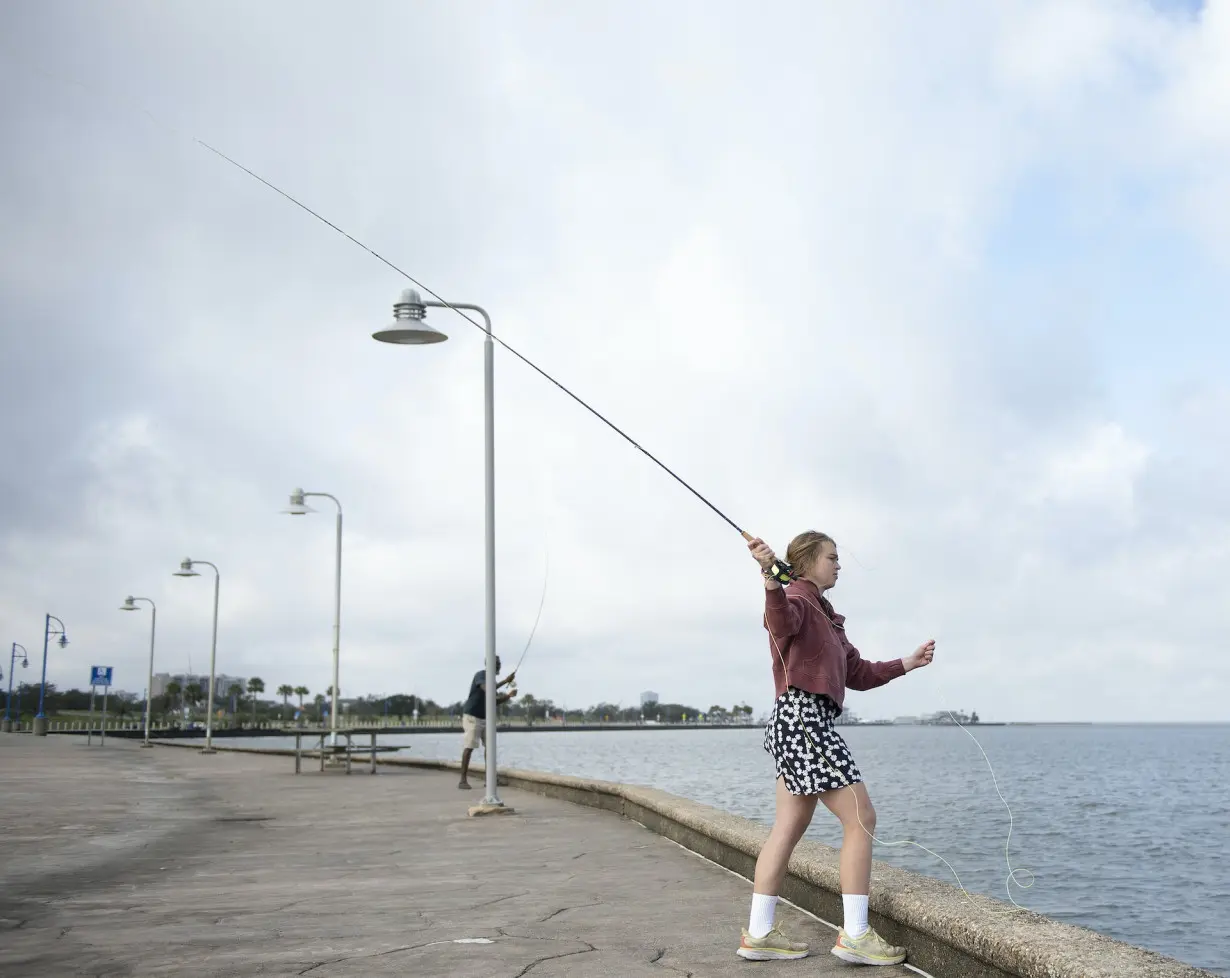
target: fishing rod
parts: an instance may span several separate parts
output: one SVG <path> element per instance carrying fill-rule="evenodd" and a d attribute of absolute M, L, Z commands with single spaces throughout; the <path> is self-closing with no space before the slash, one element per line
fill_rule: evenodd
<path fill-rule="evenodd" d="M 596 409 L 551 375 L 462 310 L 454 306 L 416 278 L 296 198 L 213 146 L 196 137 L 192 137 L 195 142 L 272 190 L 355 244 L 478 329 L 570 397 L 604 423 L 679 483 L 749 542 L 754 538 L 674 471 Z M 778 559 L 772 570 L 783 583 L 795 579 L 793 569 L 786 561 Z"/>

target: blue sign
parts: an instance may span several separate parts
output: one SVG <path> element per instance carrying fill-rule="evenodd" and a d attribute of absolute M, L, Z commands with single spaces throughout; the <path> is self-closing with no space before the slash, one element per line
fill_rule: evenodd
<path fill-rule="evenodd" d="M 109 687 L 112 683 L 112 677 L 113 667 L 107 666 L 93 666 L 92 669 L 90 683 L 91 686 L 102 686 Z"/>

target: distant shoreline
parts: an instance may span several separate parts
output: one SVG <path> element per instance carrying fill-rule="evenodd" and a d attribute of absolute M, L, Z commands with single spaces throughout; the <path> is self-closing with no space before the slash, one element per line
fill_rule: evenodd
<path fill-rule="evenodd" d="M 500 723 L 498 733 L 582 732 L 764 730 L 764 723 L 714 724 L 632 724 L 616 723 L 536 724 L 532 726 Z M 1189 722 L 1174 721 L 1149 723 L 1133 722 L 1061 721 L 982 721 L 961 726 L 966 727 L 1215 727 L 1228 725 L 1225 721 Z M 214 739 L 291 738 L 302 734 L 305 749 L 323 734 L 327 736 L 332 732 L 327 728 L 290 728 L 276 729 L 221 728 L 213 731 Z M 462 731 L 460 723 L 445 725 L 433 725 L 343 728 L 338 731 L 339 737 L 348 733 L 357 739 L 369 736 L 455 734 Z M 838 725 L 838 730 L 859 728 L 940 729 L 956 727 L 951 723 L 929 724 L 892 723 L 888 721 Z M 157 740 L 180 739 L 204 739 L 204 729 L 151 730 L 151 737 Z M 130 730 L 108 730 L 107 736 L 126 739 L 141 739 L 144 735 L 142 729 Z M 86 730 L 49 730 L 52 735 L 86 735 Z"/>

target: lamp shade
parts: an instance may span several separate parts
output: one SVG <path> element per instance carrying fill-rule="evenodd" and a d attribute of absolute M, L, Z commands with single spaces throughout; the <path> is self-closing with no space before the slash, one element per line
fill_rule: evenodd
<path fill-rule="evenodd" d="M 382 342 L 405 345 L 424 345 L 446 341 L 447 335 L 428 324 L 424 320 L 426 310 L 418 293 L 412 289 L 405 289 L 393 307 L 394 315 L 394 322 L 384 329 L 372 334 L 374 339 Z"/>
<path fill-rule="evenodd" d="M 173 576 L 191 577 L 200 575 L 193 568 L 191 559 L 185 558 L 181 563 L 179 571 L 173 572 Z"/>
<path fill-rule="evenodd" d="M 305 504 L 305 496 L 304 491 L 300 488 L 296 488 L 290 495 L 289 507 L 282 512 L 292 515 L 303 515 L 316 512 Z"/>

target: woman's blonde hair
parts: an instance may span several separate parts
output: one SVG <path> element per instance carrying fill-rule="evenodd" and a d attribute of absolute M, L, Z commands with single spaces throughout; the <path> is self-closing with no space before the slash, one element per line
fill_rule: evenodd
<path fill-rule="evenodd" d="M 791 540 L 786 552 L 786 561 L 793 567 L 795 574 L 802 576 L 810 572 L 821 553 L 826 542 L 836 547 L 835 541 L 828 535 L 815 530 L 810 530 L 799 534 Z"/>

